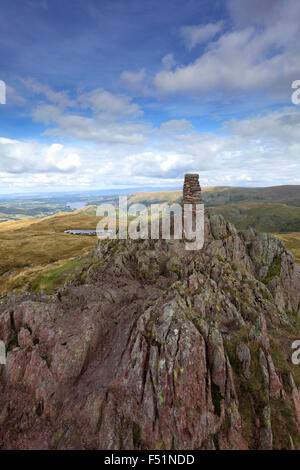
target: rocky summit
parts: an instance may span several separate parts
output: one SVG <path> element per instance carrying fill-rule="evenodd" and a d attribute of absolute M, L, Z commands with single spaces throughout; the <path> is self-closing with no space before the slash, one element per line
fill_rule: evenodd
<path fill-rule="evenodd" d="M 219 214 L 205 218 L 205 247 L 200 251 L 187 252 L 181 240 L 108 240 L 99 242 L 85 261 L 81 272 L 54 295 L 21 293 L 13 293 L 1 299 L 0 336 L 7 348 L 6 364 L 0 366 L 0 447 L 4 449 L 300 449 L 300 366 L 292 363 L 292 342 L 300 338 L 300 270 L 282 242 L 265 234 L 250 230 L 240 233 Z"/>

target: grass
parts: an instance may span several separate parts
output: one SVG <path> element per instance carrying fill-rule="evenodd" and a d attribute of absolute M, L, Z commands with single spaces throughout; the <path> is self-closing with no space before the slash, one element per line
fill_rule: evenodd
<path fill-rule="evenodd" d="M 279 258 L 274 258 L 274 259 L 271 266 L 269 268 L 266 276 L 263 280 L 264 283 L 266 284 L 276 277 L 279 277 L 281 272 L 281 259 Z"/>
<path fill-rule="evenodd" d="M 203 199 L 207 206 L 222 206 L 228 204 L 233 204 L 249 202 L 261 202 L 273 204 L 286 204 L 290 206 L 296 206 L 300 207 L 300 185 L 285 185 L 281 186 L 277 186 L 261 188 L 226 187 L 221 187 L 203 188 Z"/>
<path fill-rule="evenodd" d="M 239 410 L 242 420 L 242 433 L 244 437 L 250 444 L 251 448 L 255 448 L 256 444 L 255 432 L 256 426 L 254 419 L 253 408 L 257 416 L 261 418 L 263 410 L 268 402 L 268 397 L 263 384 L 263 378 L 259 361 L 259 350 L 261 346 L 256 342 L 248 342 L 248 328 L 243 328 L 229 341 L 225 341 L 225 348 L 230 360 L 232 366 L 235 379 L 235 384 L 239 399 Z M 277 398 L 273 397 L 270 399 L 271 411 L 271 418 L 274 442 L 275 447 L 281 449 L 288 449 L 290 435 L 293 439 L 294 445 L 298 448 L 300 441 L 298 430 L 295 425 L 294 414 L 294 407 L 291 398 L 291 387 L 288 386 L 288 374 L 292 373 L 296 384 L 299 388 L 300 380 L 300 371 L 299 366 L 292 365 L 291 358 L 292 350 L 291 345 L 294 340 L 299 338 L 300 322 L 295 313 L 291 312 L 287 314 L 293 319 L 293 324 L 275 328 L 270 330 L 270 344 L 271 354 L 276 370 L 284 384 L 286 393 L 285 398 Z M 236 354 L 236 347 L 240 341 L 245 342 L 250 347 L 251 355 L 250 380 L 243 377 L 241 365 Z"/>
<path fill-rule="evenodd" d="M 144 192 L 134 193 L 128 196 L 128 203 L 131 204 L 138 203 L 142 203 L 146 205 L 152 204 L 163 203 L 167 202 L 170 203 L 178 203 L 182 197 L 182 193 L 181 189 L 176 191 L 166 191 Z"/>
<path fill-rule="evenodd" d="M 69 269 L 68 262 L 72 262 L 69 268 L 73 267 L 74 258 L 82 256 L 91 251 L 97 241 L 97 237 L 91 236 L 66 234 L 63 230 L 72 229 L 95 229 L 99 218 L 91 214 L 79 211 L 72 213 L 60 214 L 39 220 L 11 222 L 0 224 L 0 295 L 13 290 L 21 291 L 37 287 L 39 284 L 47 289 L 56 284 L 57 280 L 63 278 L 63 271 Z"/>
<path fill-rule="evenodd" d="M 278 448 L 283 448 L 287 449 L 289 445 L 289 435 L 291 435 L 296 449 L 300 444 L 300 440 L 299 433 L 295 426 L 294 415 L 294 406 L 291 400 L 291 388 L 288 382 L 288 376 L 291 372 L 295 381 L 296 386 L 300 387 L 300 370 L 299 365 L 294 365 L 291 360 L 293 350 L 291 346 L 293 342 L 299 338 L 300 324 L 300 320 L 295 312 L 287 312 L 294 324 L 284 326 L 272 330 L 272 335 L 270 335 L 270 342 L 271 354 L 276 370 L 284 384 L 287 394 L 285 399 L 279 398 L 275 398 L 271 399 L 271 416 L 274 439 L 274 445 Z"/>
<path fill-rule="evenodd" d="M 253 441 L 255 430 L 255 426 L 253 410 L 254 409 L 257 416 L 261 417 L 263 409 L 267 402 L 267 395 L 264 389 L 263 383 L 263 379 L 259 363 L 259 346 L 256 342 L 250 343 L 248 342 L 249 327 L 244 327 L 229 341 L 225 341 L 225 348 L 229 358 L 232 367 L 235 380 L 235 384 L 239 397 L 239 411 L 242 421 L 242 433 L 244 438 L 250 443 Z M 243 374 L 241 364 L 237 356 L 236 349 L 238 345 L 241 341 L 249 346 L 251 355 L 250 378 L 246 379 Z"/>
<path fill-rule="evenodd" d="M 243 188 L 221 187 L 208 187 L 202 189 L 202 194 L 204 205 L 210 210 L 210 215 L 217 214 L 223 215 L 225 219 L 231 222 L 240 230 L 244 230 L 252 227 L 259 231 L 274 233 L 296 232 L 300 233 L 300 186 L 280 186 L 271 188 Z M 179 203 L 182 195 L 182 191 L 159 191 L 155 192 L 144 192 L 128 195 L 128 203 L 142 203 L 146 205 L 161 203 Z M 300 249 L 299 241 L 297 247 Z"/>
<path fill-rule="evenodd" d="M 30 289 L 33 292 L 37 293 L 42 290 L 48 293 L 54 292 L 55 288 L 63 284 L 67 281 L 74 279 L 82 273 L 84 259 L 74 259 L 58 267 L 52 269 L 46 270 L 39 275 L 32 283 Z"/>
<path fill-rule="evenodd" d="M 300 207 L 276 203 L 261 202 L 244 202 L 233 204 L 228 204 L 221 206 L 210 207 L 210 214 L 222 214 L 225 218 L 236 226 L 241 231 L 253 226 L 257 231 L 282 233 L 287 232 L 300 232 Z"/>
<path fill-rule="evenodd" d="M 300 265 L 300 233 L 295 232 L 293 233 L 275 233 L 274 236 L 275 236 L 281 240 L 284 241 L 286 249 L 287 249 L 292 252 L 295 258 L 296 263 Z"/>

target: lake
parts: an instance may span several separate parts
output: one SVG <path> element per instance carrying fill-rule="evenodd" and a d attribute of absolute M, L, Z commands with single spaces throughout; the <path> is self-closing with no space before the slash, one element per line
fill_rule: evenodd
<path fill-rule="evenodd" d="M 85 207 L 87 203 L 83 202 L 77 201 L 79 202 L 69 202 L 65 204 L 72 209 L 81 209 Z"/>
<path fill-rule="evenodd" d="M 96 230 L 86 229 L 77 229 L 75 230 L 68 230 L 64 231 L 64 233 L 68 233 L 76 235 L 78 234 L 95 235 L 96 235 Z"/>
<path fill-rule="evenodd" d="M 95 235 L 97 234 L 96 229 L 92 230 L 93 229 L 74 229 L 70 230 L 65 230 L 64 233 L 68 233 L 76 235 Z M 99 233 L 111 233 L 111 230 L 98 230 Z"/>

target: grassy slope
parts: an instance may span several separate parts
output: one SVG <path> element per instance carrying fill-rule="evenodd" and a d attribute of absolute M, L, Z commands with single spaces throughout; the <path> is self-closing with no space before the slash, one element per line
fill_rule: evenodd
<path fill-rule="evenodd" d="M 255 202 L 277 203 L 300 207 L 300 185 L 288 185 L 286 186 L 278 186 L 262 188 L 249 188 L 227 187 L 204 188 L 203 193 L 203 199 L 207 206 L 225 205 L 250 201 Z"/>
<path fill-rule="evenodd" d="M 35 199 L 29 200 L 26 199 L 22 200 L 15 200 L 5 199 L 1 198 L 0 205 L 0 222 L 33 219 L 42 218 L 47 216 L 51 216 L 57 213 L 62 211 L 67 212 L 72 212 L 70 208 L 66 206 L 63 202 L 55 201 L 50 201 L 49 198 L 42 197 Z"/>
<path fill-rule="evenodd" d="M 147 205 L 167 202 L 171 203 L 179 201 L 182 195 L 182 191 L 166 191 L 148 192 L 144 192 L 134 193 L 128 196 L 128 204 L 138 203 L 142 203 Z"/>
<path fill-rule="evenodd" d="M 249 188 L 211 187 L 203 189 L 203 201 L 211 214 L 219 213 L 236 225 L 238 229 L 243 230 L 253 226 L 256 230 L 268 232 L 300 232 L 300 186 L 281 186 L 283 187 L 265 188 Z M 136 193 L 129 196 L 128 199 L 129 204 L 136 203 L 142 203 L 147 204 L 168 202 L 170 203 L 179 202 L 182 194 L 182 191 L 161 191 L 150 193 Z M 232 201 L 250 197 L 266 200 L 256 200 L 234 203 Z M 275 201 L 281 198 L 289 202 L 285 203 Z M 269 198 L 272 202 L 267 202 Z"/>
<path fill-rule="evenodd" d="M 300 265 L 300 233 L 282 233 L 280 234 L 274 234 L 276 237 L 284 241 L 286 248 L 293 253 L 296 263 Z"/>
<path fill-rule="evenodd" d="M 43 219 L 33 221 L 11 222 L 0 224 L 0 273 L 1 277 L 0 290 L 1 294 L 13 289 L 23 289 L 31 288 L 34 282 L 41 274 L 60 267 L 73 258 L 80 256 L 90 251 L 97 241 L 97 237 L 65 234 L 63 230 L 81 228 L 92 229 L 96 227 L 99 218 L 93 215 L 78 211 L 76 213 L 66 214 L 61 214 Z"/>
<path fill-rule="evenodd" d="M 225 218 L 237 226 L 238 229 L 243 230 L 253 226 L 256 230 L 270 232 L 300 232 L 300 207 L 290 206 L 284 204 L 261 202 L 245 202 L 243 203 L 212 207 L 208 209 L 211 214 L 218 213 L 222 214 Z"/>

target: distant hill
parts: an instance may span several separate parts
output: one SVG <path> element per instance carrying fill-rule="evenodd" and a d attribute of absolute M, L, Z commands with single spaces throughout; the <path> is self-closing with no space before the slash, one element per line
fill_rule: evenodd
<path fill-rule="evenodd" d="M 81 210 L 89 214 L 95 214 L 97 205 L 104 203 L 118 204 L 118 194 L 95 195 L 92 191 L 91 194 L 78 194 L 77 196 L 63 195 L 55 197 L 36 197 L 30 200 L 28 197 L 12 199 L 10 198 L 0 200 L 0 222 L 35 219 L 51 216 L 61 212 L 66 213 L 74 213 L 76 210 L 75 204 L 80 204 L 84 206 Z M 207 208 L 220 206 L 224 206 L 248 202 L 264 202 L 272 204 L 285 204 L 289 206 L 300 207 L 300 185 L 295 186 L 277 186 L 265 188 L 248 188 L 224 186 L 210 187 L 202 188 L 203 200 Z M 129 203 L 143 203 L 147 205 L 153 203 L 176 202 L 180 202 L 182 195 L 182 190 L 167 191 L 164 190 L 160 191 L 146 191 L 127 194 Z"/>
<path fill-rule="evenodd" d="M 245 202 L 237 204 L 231 204 L 220 206 L 212 206 L 208 209 L 211 214 L 222 214 L 226 219 L 234 224 L 240 230 L 244 230 L 250 227 L 254 227 L 257 231 L 272 232 L 300 232 L 300 207 L 290 206 L 285 204 L 262 202 Z"/>
<path fill-rule="evenodd" d="M 145 192 L 141 192 L 130 194 L 128 196 L 128 204 L 138 203 L 142 203 L 148 205 L 168 202 L 169 203 L 179 202 L 182 196 L 182 190 L 178 190 L 176 191 L 165 191 Z"/>
<path fill-rule="evenodd" d="M 250 188 L 223 186 L 211 187 L 206 187 L 202 188 L 203 201 L 208 207 L 215 206 L 220 206 L 243 202 L 263 202 L 283 204 L 300 207 L 300 185 L 287 185 L 285 186 L 278 186 L 262 188 Z M 170 202 L 176 202 L 180 201 L 183 192 L 178 190 L 176 191 L 140 192 L 131 194 L 127 197 L 130 203 L 134 203 L 138 202 L 147 204 L 151 203 Z"/>
<path fill-rule="evenodd" d="M 249 188 L 227 187 L 221 187 L 203 188 L 203 199 L 207 206 L 216 206 L 244 202 L 259 202 L 278 203 L 300 207 L 300 185 L 288 185 L 284 186 L 279 186 L 260 188 Z"/>
<path fill-rule="evenodd" d="M 208 187 L 202 189 L 203 202 L 210 213 L 214 214 L 218 213 L 223 215 L 226 219 L 235 224 L 239 230 L 243 230 L 252 227 L 260 231 L 271 232 L 300 232 L 300 185 L 293 186 L 277 186 L 265 188 L 238 188 L 223 186 L 225 187 Z M 158 192 L 147 192 L 135 193 L 128 196 L 128 203 L 141 203 L 148 205 L 155 203 L 177 203 L 181 201 L 182 191 L 160 191 Z"/>

